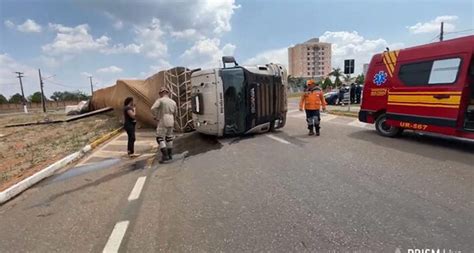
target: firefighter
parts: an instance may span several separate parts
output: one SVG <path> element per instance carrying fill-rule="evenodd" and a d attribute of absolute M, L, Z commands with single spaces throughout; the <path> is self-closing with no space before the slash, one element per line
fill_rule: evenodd
<path fill-rule="evenodd" d="M 162 87 L 159 92 L 160 98 L 156 100 L 151 109 L 154 116 L 157 121 L 156 140 L 159 146 L 162 156 L 161 161 L 162 163 L 167 161 L 172 160 L 172 154 L 174 134 L 173 135 L 174 123 L 174 117 L 177 111 L 177 107 L 176 102 L 169 97 L 170 91 L 166 87 Z"/>
<path fill-rule="evenodd" d="M 309 135 L 314 135 L 316 129 L 316 136 L 320 136 L 320 112 L 321 106 L 324 112 L 326 109 L 326 102 L 323 93 L 318 84 L 316 84 L 314 80 L 307 80 L 307 91 L 302 95 L 299 107 L 301 111 L 305 110 L 306 114 L 307 123 L 309 132 Z"/>

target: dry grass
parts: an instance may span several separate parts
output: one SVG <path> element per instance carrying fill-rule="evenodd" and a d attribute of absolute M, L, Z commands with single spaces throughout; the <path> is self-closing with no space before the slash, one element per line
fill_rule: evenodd
<path fill-rule="evenodd" d="M 326 111 L 330 114 L 332 114 L 342 116 L 354 117 L 358 118 L 358 112 L 343 110 L 345 111 L 341 110 L 330 110 Z"/>
<path fill-rule="evenodd" d="M 0 191 L 16 182 L 28 176 L 71 153 L 76 152 L 92 140 L 103 134 L 107 133 L 120 126 L 119 121 L 112 112 L 93 116 L 68 123 L 63 123 L 20 127 L 8 128 L 3 127 L 8 124 L 43 121 L 46 117 L 51 120 L 63 119 L 67 116 L 60 112 L 54 112 L 46 115 L 41 113 L 0 116 Z"/>

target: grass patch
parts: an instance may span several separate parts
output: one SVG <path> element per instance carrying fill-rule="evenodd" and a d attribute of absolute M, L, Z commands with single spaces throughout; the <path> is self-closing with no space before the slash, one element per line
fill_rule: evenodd
<path fill-rule="evenodd" d="M 347 111 L 335 110 L 328 111 L 330 110 L 326 111 L 330 114 L 341 116 L 345 116 L 358 118 L 358 112 Z"/>
<path fill-rule="evenodd" d="M 300 98 L 303 94 L 303 92 L 297 92 L 295 93 L 290 93 L 288 94 L 288 98 L 297 98 L 295 97 Z"/>

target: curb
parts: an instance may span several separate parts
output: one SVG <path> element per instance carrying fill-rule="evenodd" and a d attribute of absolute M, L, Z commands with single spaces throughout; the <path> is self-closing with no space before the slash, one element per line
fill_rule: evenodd
<path fill-rule="evenodd" d="M 37 172 L 31 176 L 26 178 L 1 192 L 0 193 L 0 205 L 6 202 L 40 181 L 54 174 L 55 172 L 64 167 L 72 162 L 82 158 L 85 154 L 104 142 L 108 140 L 118 134 L 123 128 L 119 128 L 102 136 L 96 140 L 82 148 L 80 151 L 73 153 Z"/>
<path fill-rule="evenodd" d="M 347 112 L 335 111 L 325 111 L 329 114 L 337 115 L 340 116 L 344 116 L 349 117 L 358 118 L 358 115 Z"/>

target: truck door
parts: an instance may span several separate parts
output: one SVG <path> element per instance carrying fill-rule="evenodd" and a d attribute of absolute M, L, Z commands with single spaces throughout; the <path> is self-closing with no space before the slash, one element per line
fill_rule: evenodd
<path fill-rule="evenodd" d="M 387 102 L 387 115 L 388 123 L 400 127 L 409 128 L 417 130 L 440 131 L 446 134 L 453 134 L 461 123 L 458 119 L 460 108 L 463 88 L 465 79 L 460 77 L 462 62 L 462 56 L 458 55 L 440 57 L 436 58 L 409 62 L 400 62 L 394 70 L 393 76 L 396 84 L 389 91 Z"/>

